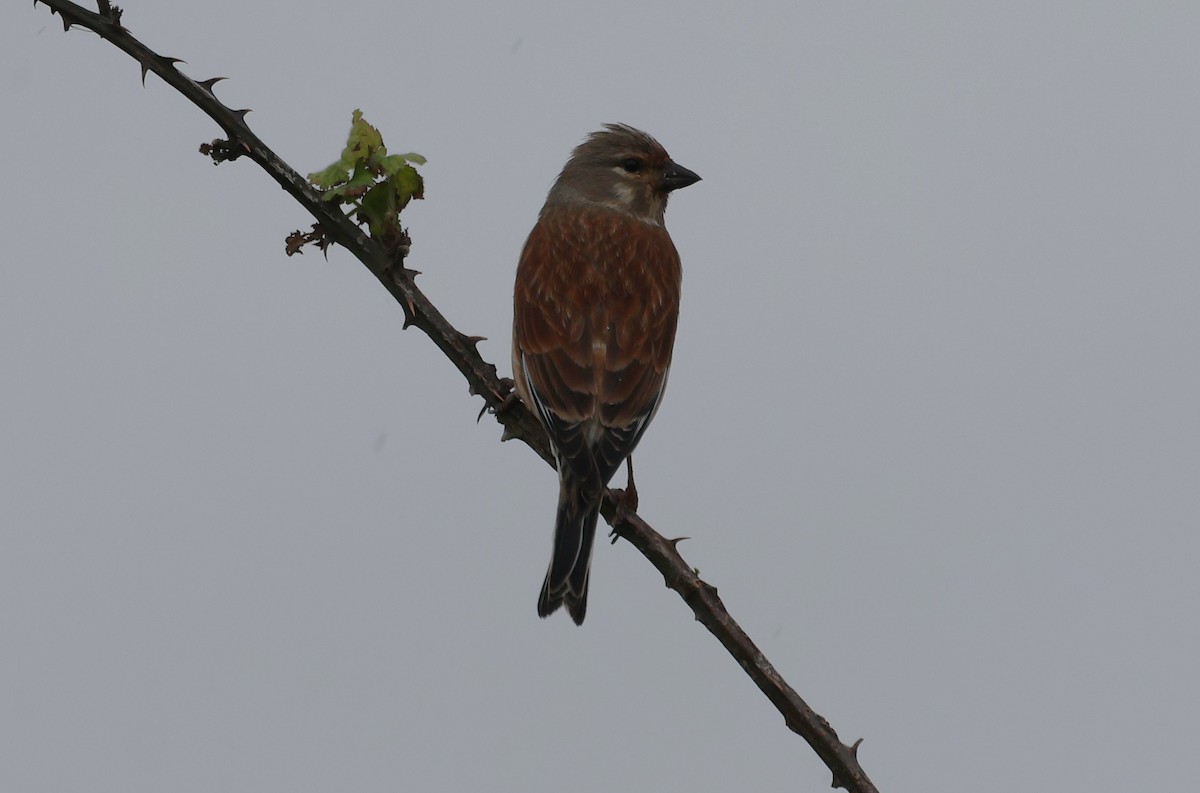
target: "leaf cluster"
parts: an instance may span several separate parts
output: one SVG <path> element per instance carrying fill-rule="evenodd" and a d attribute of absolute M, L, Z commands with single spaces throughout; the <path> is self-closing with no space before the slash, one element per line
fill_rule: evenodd
<path fill-rule="evenodd" d="M 309 181 L 321 190 L 325 200 L 342 204 L 350 208 L 349 213 L 360 225 L 365 224 L 373 238 L 386 240 L 400 235 L 399 214 L 411 200 L 423 198 L 423 179 L 414 166 L 425 164 L 426 159 L 417 153 L 389 154 L 379 131 L 364 119 L 361 111 L 357 109 L 353 113 L 351 129 L 346 146 L 338 160 L 326 168 L 308 175 Z"/>

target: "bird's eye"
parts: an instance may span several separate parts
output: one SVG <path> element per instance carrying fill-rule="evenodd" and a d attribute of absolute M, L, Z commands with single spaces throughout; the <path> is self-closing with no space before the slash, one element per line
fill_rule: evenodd
<path fill-rule="evenodd" d="M 630 157 L 622 161 L 621 166 L 627 173 L 635 174 L 641 172 L 643 168 L 642 162 L 636 158 Z"/>

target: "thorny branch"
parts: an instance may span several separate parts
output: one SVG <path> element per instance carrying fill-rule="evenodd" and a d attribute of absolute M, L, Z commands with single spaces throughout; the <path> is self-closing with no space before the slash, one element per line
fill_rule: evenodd
<path fill-rule="evenodd" d="M 258 164 L 315 218 L 320 228 L 311 233 L 344 246 L 370 270 L 398 302 L 405 316 L 405 327 L 416 326 L 434 342 L 467 379 L 471 394 L 479 395 L 504 428 L 504 439 L 521 439 L 552 466 L 553 460 L 547 439 L 539 423 L 512 394 L 509 382 L 499 377 L 495 366 L 482 359 L 476 346 L 481 337 L 468 336 L 455 329 L 415 285 L 416 272 L 403 266 L 409 243 L 405 235 L 386 246 L 364 234 L 337 204 L 326 203 L 314 188 L 261 141 L 243 121 L 248 110 L 231 110 L 214 97 L 213 86 L 221 77 L 196 82 L 175 68 L 181 59 L 158 55 L 132 36 L 122 23 L 122 11 L 107 0 L 98 0 L 99 14 L 64 0 L 39 0 L 62 18 L 65 31 L 76 25 L 93 31 L 141 63 L 143 82 L 148 71 L 155 73 L 217 122 L 227 137 L 204 145 L 201 151 L 218 163 L 246 156 Z M 602 511 L 616 535 L 631 542 L 663 575 L 666 585 L 678 593 L 710 632 L 719 640 L 783 716 L 788 727 L 805 739 L 833 773 L 833 785 L 857 793 L 872 793 L 877 790 L 856 760 L 858 743 L 844 745 L 831 726 L 787 684 L 726 610 L 714 587 L 703 581 L 676 550 L 676 542 L 661 536 L 631 509 L 618 490 L 607 492 Z"/>

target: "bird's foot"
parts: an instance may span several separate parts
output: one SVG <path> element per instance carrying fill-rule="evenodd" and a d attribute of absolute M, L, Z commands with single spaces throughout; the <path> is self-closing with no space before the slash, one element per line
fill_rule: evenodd
<path fill-rule="evenodd" d="M 623 519 L 628 519 L 636 514 L 639 504 L 638 492 L 633 476 L 631 457 L 627 459 L 628 472 L 627 487 L 623 489 L 616 489 L 612 491 L 617 508 L 612 523 L 613 528 L 610 534 L 613 544 L 620 536 L 620 527 Z"/>
<path fill-rule="evenodd" d="M 496 405 L 485 404 L 477 417 L 477 424 L 485 413 L 489 413 L 499 416 L 511 410 L 514 405 L 520 402 L 520 398 L 515 389 L 515 381 L 511 378 L 498 378 L 499 387 L 493 395 L 499 400 Z"/>

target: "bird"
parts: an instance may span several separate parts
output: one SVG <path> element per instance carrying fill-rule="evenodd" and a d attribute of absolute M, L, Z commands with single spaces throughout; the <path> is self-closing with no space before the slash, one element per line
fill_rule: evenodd
<path fill-rule="evenodd" d="M 701 176 L 673 161 L 660 143 L 646 133 L 625 124 L 606 124 L 575 148 L 553 184 L 519 258 L 515 279 L 512 362 L 515 391 L 547 431 L 559 476 L 559 492 L 551 559 L 538 600 L 538 615 L 544 619 L 563 606 L 573 621 L 581 626 L 586 614 L 590 563 L 602 496 L 609 481 L 636 447 L 660 405 L 668 379 L 680 305 L 682 273 L 680 256 L 663 223 L 669 194 L 700 181 Z"/>

